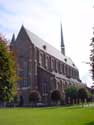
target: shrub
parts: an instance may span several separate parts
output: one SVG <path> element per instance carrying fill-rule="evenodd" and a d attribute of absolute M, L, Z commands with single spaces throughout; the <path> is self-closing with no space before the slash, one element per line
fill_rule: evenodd
<path fill-rule="evenodd" d="M 41 97 L 40 98 L 40 93 L 37 91 L 33 90 L 30 94 L 29 97 L 29 101 L 35 105 L 36 105 L 37 102 L 39 102 Z"/>
<path fill-rule="evenodd" d="M 59 90 L 54 90 L 51 95 L 51 97 L 52 101 L 57 103 L 57 102 L 61 100 L 61 95 Z"/>
<path fill-rule="evenodd" d="M 73 103 L 73 100 L 77 98 L 78 94 L 78 89 L 76 87 L 72 86 L 65 89 L 65 91 L 66 99 L 68 103 L 72 102 L 70 103 Z M 70 97 L 70 102 L 67 100 L 69 100 Z"/>

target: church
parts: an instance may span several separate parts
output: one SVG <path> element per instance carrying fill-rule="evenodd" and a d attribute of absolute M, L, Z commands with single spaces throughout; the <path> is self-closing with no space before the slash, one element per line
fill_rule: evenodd
<path fill-rule="evenodd" d="M 61 52 L 43 40 L 32 32 L 31 32 L 23 26 L 21 28 L 16 39 L 14 33 L 13 35 L 10 46 L 11 48 L 14 52 L 16 57 L 16 64 L 17 76 L 19 76 L 19 80 L 18 80 L 16 85 L 17 89 L 17 95 L 22 97 L 23 99 L 23 103 L 24 105 L 28 105 L 30 103 L 29 100 L 29 96 L 31 91 L 35 90 L 39 92 L 41 96 L 41 102 L 45 104 L 49 104 L 51 101 L 51 93 L 55 90 L 56 90 L 60 91 L 61 95 L 64 95 L 64 89 L 70 86 L 75 86 L 79 87 L 84 85 L 81 81 L 79 77 L 79 71 L 74 63 L 71 58 L 66 56 L 65 51 L 65 47 L 63 37 L 62 24 L 61 27 Z"/>

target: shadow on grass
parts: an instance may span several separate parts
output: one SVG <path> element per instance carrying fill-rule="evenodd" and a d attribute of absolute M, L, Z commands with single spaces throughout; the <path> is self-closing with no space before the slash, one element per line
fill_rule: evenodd
<path fill-rule="evenodd" d="M 94 121 L 90 121 L 90 122 L 84 124 L 87 125 L 94 125 Z"/>

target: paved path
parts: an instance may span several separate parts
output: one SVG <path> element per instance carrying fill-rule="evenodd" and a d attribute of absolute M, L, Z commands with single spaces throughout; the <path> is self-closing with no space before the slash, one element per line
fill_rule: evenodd
<path fill-rule="evenodd" d="M 94 103 L 90 103 L 88 104 L 84 104 L 84 107 L 94 107 Z"/>

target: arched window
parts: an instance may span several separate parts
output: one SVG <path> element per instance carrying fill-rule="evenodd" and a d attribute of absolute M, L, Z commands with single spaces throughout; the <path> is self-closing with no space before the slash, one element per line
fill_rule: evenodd
<path fill-rule="evenodd" d="M 72 77 L 73 79 L 73 68 L 71 69 Z"/>
<path fill-rule="evenodd" d="M 56 73 L 56 59 L 54 59 L 54 67 Z"/>
<path fill-rule="evenodd" d="M 62 73 L 62 63 L 60 61 L 60 73 Z"/>
<path fill-rule="evenodd" d="M 64 63 L 62 63 L 62 74 L 64 74 Z"/>
<path fill-rule="evenodd" d="M 58 61 L 56 59 L 56 72 L 58 72 Z"/>
<path fill-rule="evenodd" d="M 48 55 L 46 55 L 46 68 L 49 69 L 50 63 L 50 59 Z"/>
<path fill-rule="evenodd" d="M 60 73 L 60 62 L 58 60 L 58 73 Z"/>
<path fill-rule="evenodd" d="M 53 71 L 55 68 L 55 62 L 54 58 L 51 58 L 51 70 Z"/>
<path fill-rule="evenodd" d="M 79 73 L 77 69 L 76 78 L 79 79 Z"/>
<path fill-rule="evenodd" d="M 72 70 L 71 66 L 69 70 L 70 74 L 70 77 L 72 77 Z"/>
<path fill-rule="evenodd" d="M 70 78 L 70 68 L 67 64 L 67 77 Z"/>
<path fill-rule="evenodd" d="M 43 65 L 43 53 L 41 51 L 39 57 L 39 62 L 42 67 Z"/>
<path fill-rule="evenodd" d="M 74 79 L 74 69 L 72 69 L 72 76 Z"/>
<path fill-rule="evenodd" d="M 64 75 L 66 75 L 66 64 L 64 64 Z"/>
<path fill-rule="evenodd" d="M 48 92 L 48 81 L 43 81 L 42 85 L 42 89 L 43 95 L 47 94 Z"/>
<path fill-rule="evenodd" d="M 27 87 L 28 85 L 28 62 L 24 61 L 23 66 L 23 83 L 22 87 Z"/>

